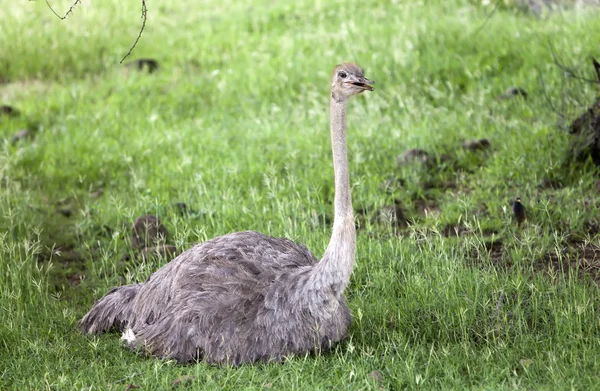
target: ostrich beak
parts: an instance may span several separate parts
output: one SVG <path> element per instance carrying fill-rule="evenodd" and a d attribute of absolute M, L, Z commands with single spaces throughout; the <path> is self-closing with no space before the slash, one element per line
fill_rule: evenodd
<path fill-rule="evenodd" d="M 351 81 L 345 82 L 361 88 L 364 90 L 373 91 L 374 89 L 371 85 L 376 83 L 374 81 L 367 79 L 363 77 L 361 77 L 357 80 L 355 81 Z"/>

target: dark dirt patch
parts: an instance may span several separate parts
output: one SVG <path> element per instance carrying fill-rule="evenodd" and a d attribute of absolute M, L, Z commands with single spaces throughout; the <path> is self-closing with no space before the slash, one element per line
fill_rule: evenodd
<path fill-rule="evenodd" d="M 480 217 L 487 216 L 490 214 L 488 205 L 484 202 L 480 204 L 479 208 L 475 211 L 475 215 Z"/>
<path fill-rule="evenodd" d="M 209 213 L 199 210 L 195 209 L 191 207 L 187 204 L 183 202 L 178 202 L 173 204 L 176 214 L 184 218 L 191 218 L 193 219 L 206 217 Z"/>
<path fill-rule="evenodd" d="M 157 60 L 150 58 L 141 58 L 135 60 L 131 62 L 126 65 L 128 67 L 134 68 L 140 71 L 147 71 L 148 73 L 152 73 L 159 69 L 159 64 Z"/>
<path fill-rule="evenodd" d="M 59 214 L 60 214 L 65 217 L 69 218 L 73 215 L 73 211 L 69 208 L 59 208 L 54 211 Z"/>
<path fill-rule="evenodd" d="M 600 283 L 600 247 L 594 244 L 577 239 L 571 238 L 558 250 L 552 250 L 533 262 L 533 270 L 539 273 L 543 273 L 553 277 L 563 275 L 566 277 L 570 276 L 574 276 L 583 280 L 590 278 L 597 283 Z M 488 257 L 493 267 L 500 270 L 510 270 L 514 265 L 509 254 L 502 241 L 498 239 L 485 241 L 476 249 L 467 254 L 467 263 L 471 266 L 485 269 L 490 265 L 482 261 Z"/>
<path fill-rule="evenodd" d="M 489 149 L 491 146 L 491 144 L 489 140 L 485 138 L 480 138 L 482 139 L 466 140 L 462 145 L 463 149 L 470 151 L 474 151 L 485 150 Z"/>
<path fill-rule="evenodd" d="M 380 189 L 381 189 L 388 193 L 392 193 L 404 186 L 406 185 L 406 181 L 404 179 L 397 177 L 391 177 L 383 181 L 380 185 Z"/>
<path fill-rule="evenodd" d="M 181 386 L 188 386 L 192 383 L 193 383 L 196 378 L 195 376 L 191 375 L 187 375 L 179 377 L 172 382 L 172 387 L 175 388 Z"/>
<path fill-rule="evenodd" d="M 383 224 L 391 226 L 397 229 L 407 228 L 408 222 L 408 218 L 405 211 L 399 204 L 398 202 L 393 205 L 387 205 L 383 207 L 379 210 L 378 217 L 378 221 Z"/>
<path fill-rule="evenodd" d="M 491 229 L 484 229 L 481 231 L 475 231 L 469 228 L 461 223 L 449 223 L 444 226 L 441 231 L 442 235 L 446 237 L 461 237 L 469 235 L 476 234 L 485 236 L 489 236 L 493 235 L 498 234 L 498 231 Z"/>
<path fill-rule="evenodd" d="M 84 276 L 82 274 L 78 273 L 74 273 L 74 274 L 69 275 L 68 274 L 67 279 L 72 287 L 76 287 L 80 285 L 82 280 Z"/>
<path fill-rule="evenodd" d="M 564 187 L 563 183 L 560 180 L 547 178 L 542 181 L 538 187 L 541 189 L 550 190 L 554 190 L 559 189 Z"/>
<path fill-rule="evenodd" d="M 451 223 L 444 226 L 441 231 L 442 235 L 446 237 L 460 237 L 465 235 L 469 233 L 470 231 L 468 228 L 462 225 L 453 223 Z"/>
<path fill-rule="evenodd" d="M 467 257 L 469 262 L 473 266 L 478 266 L 483 268 L 484 262 L 481 261 L 488 255 L 493 267 L 504 268 L 510 267 L 511 263 L 506 252 L 502 241 L 498 239 L 495 240 L 490 240 L 482 243 L 481 247 L 472 251 Z"/>
<path fill-rule="evenodd" d="M 406 151 L 399 155 L 396 159 L 398 164 L 402 165 L 403 164 L 414 163 L 412 162 L 420 163 L 424 163 L 431 159 L 430 155 L 427 151 L 420 149 L 415 148 Z"/>
<path fill-rule="evenodd" d="M 501 94 L 498 97 L 499 100 L 504 100 L 519 97 L 526 98 L 528 97 L 528 93 L 522 88 L 514 86 L 515 87 L 510 87 L 508 88 Z"/>
<path fill-rule="evenodd" d="M 74 246 L 70 244 L 63 244 L 61 245 L 56 245 L 52 248 L 48 248 L 46 251 L 41 254 L 41 259 L 46 260 L 51 260 L 63 264 L 78 263 L 82 263 L 82 258 L 79 252 L 75 250 Z"/>
<path fill-rule="evenodd" d="M 457 187 L 456 183 L 450 181 L 446 181 L 430 179 L 425 181 L 421 182 L 421 186 L 424 191 L 436 189 L 439 190 L 444 191 L 452 189 L 456 189 Z"/>
<path fill-rule="evenodd" d="M 595 221 L 587 221 L 584 225 L 584 230 L 591 236 L 595 236 L 599 234 L 600 232 L 600 225 L 597 221 L 593 220 Z"/>
<path fill-rule="evenodd" d="M 0 117 L 3 116 L 12 117 L 16 117 L 20 115 L 20 111 L 13 107 L 8 105 L 0 105 Z"/>
<path fill-rule="evenodd" d="M 180 202 L 178 202 L 174 204 L 174 206 L 176 210 L 178 215 L 182 217 L 183 217 L 189 214 L 188 206 L 186 203 Z"/>
<path fill-rule="evenodd" d="M 401 206 L 401 202 L 395 199 L 394 204 L 384 206 L 380 208 L 364 207 L 355 209 L 356 215 L 356 230 L 364 229 L 369 223 L 380 226 L 391 227 L 395 230 L 400 230 L 408 227 L 409 217 L 405 209 Z"/>
<path fill-rule="evenodd" d="M 594 245 L 589 244 L 584 246 L 580 249 L 579 255 L 580 263 L 581 261 L 579 272 L 585 274 L 590 275 L 596 282 L 600 282 L 600 248 Z"/>
<path fill-rule="evenodd" d="M 439 215 L 441 213 L 441 209 L 435 200 L 430 200 L 418 199 L 413 202 L 413 206 L 417 214 L 421 216 L 435 215 Z"/>
<path fill-rule="evenodd" d="M 380 384 L 384 382 L 384 378 L 382 373 L 378 370 L 375 370 L 371 372 L 366 376 L 371 380 L 377 382 L 375 383 L 380 383 Z"/>
<path fill-rule="evenodd" d="M 137 218 L 132 226 L 132 237 L 131 239 L 132 247 L 136 249 L 142 249 L 146 247 L 151 247 L 158 244 L 164 243 L 168 237 L 168 232 L 166 228 L 156 216 L 146 215 Z"/>
<path fill-rule="evenodd" d="M 575 248 L 585 243 L 589 239 L 597 236 L 600 232 L 600 224 L 597 220 L 592 220 L 584 223 L 583 229 L 581 231 L 574 231 L 570 233 L 566 242 L 566 246 L 570 248 Z M 569 232 L 566 226 L 560 231 L 565 232 Z"/>
<path fill-rule="evenodd" d="M 563 273 L 566 275 L 576 275 L 583 280 L 589 277 L 597 283 L 600 283 L 600 247 L 589 243 L 579 243 L 569 247 L 564 247 L 560 253 L 553 251 L 547 254 L 535 263 L 535 269 L 540 272 L 544 272 L 553 275 Z"/>

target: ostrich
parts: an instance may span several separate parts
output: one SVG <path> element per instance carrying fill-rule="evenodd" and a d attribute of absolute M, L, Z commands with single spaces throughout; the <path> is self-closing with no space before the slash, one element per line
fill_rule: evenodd
<path fill-rule="evenodd" d="M 348 170 L 346 136 L 346 106 L 349 98 L 366 90 L 372 91 L 374 82 L 365 78 L 361 69 L 356 64 L 346 63 L 335 67 L 331 80 L 330 118 L 335 186 L 333 234 L 320 262 L 307 248 L 284 238 L 276 238 L 252 231 L 232 233 L 204 242 L 184 252 L 154 273 L 143 283 L 112 288 L 81 320 L 79 325 L 84 333 L 91 334 L 115 328 L 123 332 L 122 338 L 131 349 L 141 348 L 148 354 L 184 362 L 202 360 L 211 363 L 236 365 L 260 361 L 280 361 L 286 356 L 327 349 L 346 337 L 351 318 L 344 296 L 355 261 L 356 237 Z"/>

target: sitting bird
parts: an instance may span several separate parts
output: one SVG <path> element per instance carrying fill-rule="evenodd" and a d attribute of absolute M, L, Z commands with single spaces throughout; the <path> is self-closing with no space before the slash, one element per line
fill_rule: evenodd
<path fill-rule="evenodd" d="M 184 252 L 155 272 L 144 282 L 114 288 L 98 301 L 80 321 L 82 332 L 92 334 L 115 328 L 124 332 L 122 337 L 132 349 L 140 348 L 150 354 L 183 362 L 203 360 L 210 363 L 235 364 L 263 361 L 280 361 L 287 356 L 328 349 L 347 336 L 351 318 L 344 295 L 355 262 L 356 236 L 349 177 L 346 136 L 346 108 L 349 98 L 364 91 L 372 91 L 374 82 L 365 78 L 358 65 L 347 63 L 335 67 L 331 80 L 330 103 L 330 129 L 332 145 L 335 188 L 333 229 L 329 243 L 320 262 L 307 248 L 284 238 L 277 238 L 253 231 L 231 233 L 200 244 Z"/>

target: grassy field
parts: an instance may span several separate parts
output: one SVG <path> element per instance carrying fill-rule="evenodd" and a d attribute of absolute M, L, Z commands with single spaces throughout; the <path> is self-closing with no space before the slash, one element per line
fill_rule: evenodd
<path fill-rule="evenodd" d="M 182 2 L 152 1 L 145 33 L 130 59 L 150 56 L 161 63 L 158 73 L 141 72 L 118 64 L 139 32 L 140 2 L 108 0 L 82 3 L 66 21 L 57 20 L 43 1 L 5 3 L 0 9 L 0 102 L 20 109 L 21 116 L 0 119 L 0 389 L 125 390 L 130 383 L 148 391 L 174 388 L 239 390 L 498 389 L 600 389 L 600 275 L 598 170 L 590 164 L 574 164 L 566 160 L 569 138 L 559 127 L 594 102 L 597 86 L 569 78 L 553 63 L 552 50 L 589 79 L 594 76 L 590 61 L 600 37 L 600 15 L 581 9 L 537 17 L 502 6 L 485 22 L 492 9 L 465 0 L 411 1 L 348 0 L 283 2 L 239 0 Z M 189 365 L 139 356 L 123 348 L 116 334 L 85 337 L 76 328 L 76 321 L 112 286 L 142 280 L 169 259 L 142 261 L 132 255 L 130 225 L 138 215 L 159 215 L 170 232 L 169 242 L 182 249 L 217 235 L 248 228 L 302 242 L 319 257 L 329 240 L 333 190 L 328 123 L 328 78 L 335 63 L 354 60 L 364 67 L 366 77 L 377 81 L 376 90 L 352 101 L 349 110 L 349 148 L 354 207 L 361 212 L 357 262 L 347 295 L 354 319 L 349 338 L 329 353 L 290 358 L 285 364 L 248 365 L 236 368 Z M 411 148 L 423 148 L 435 156 L 433 163 L 398 165 L 396 156 Z M 409 224 L 396 229 L 378 217 L 381 207 L 399 204 Z M 520 196 L 530 219 L 519 228 L 511 221 L 511 202 Z M 462 141 L 483 137 L 491 142 L 490 150 L 470 152 L 462 149 Z M 511 85 L 526 89 L 529 98 L 495 99 Z M 390 177 L 403 178 L 403 185 L 385 191 L 380 184 Z M 12 143 L 12 135 L 27 127 L 36 137 Z M 191 213 L 180 215 L 174 203 L 185 203 Z M 69 1 L 51 2 L 56 10 L 67 10 Z"/>

